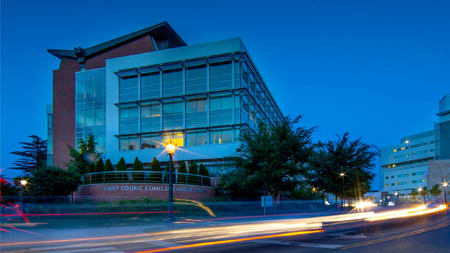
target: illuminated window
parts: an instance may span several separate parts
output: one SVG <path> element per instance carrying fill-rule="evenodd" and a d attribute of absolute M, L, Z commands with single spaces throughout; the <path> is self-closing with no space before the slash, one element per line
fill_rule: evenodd
<path fill-rule="evenodd" d="M 210 133 L 210 143 L 213 144 L 219 144 L 232 142 L 232 129 L 220 129 L 216 130 L 211 130 Z"/>
<path fill-rule="evenodd" d="M 167 133 L 163 134 L 162 145 L 164 148 L 166 144 L 171 142 L 177 146 L 178 147 L 184 146 L 183 135 L 183 133 L 179 132 L 175 133 Z"/>
<path fill-rule="evenodd" d="M 389 184 L 384 185 L 387 186 L 389 186 Z"/>
<path fill-rule="evenodd" d="M 392 165 L 388 165 L 388 168 L 392 167 L 390 166 Z"/>
<path fill-rule="evenodd" d="M 128 150 L 138 150 L 138 139 L 136 138 L 124 138 L 120 139 L 120 149 L 121 151 Z"/>
<path fill-rule="evenodd" d="M 427 180 L 423 179 L 422 182 L 425 182 Z"/>
<path fill-rule="evenodd" d="M 397 164 L 393 164 L 392 167 L 395 167 L 396 165 Z"/>
<path fill-rule="evenodd" d="M 397 149 L 394 149 L 393 152 L 397 152 Z"/>

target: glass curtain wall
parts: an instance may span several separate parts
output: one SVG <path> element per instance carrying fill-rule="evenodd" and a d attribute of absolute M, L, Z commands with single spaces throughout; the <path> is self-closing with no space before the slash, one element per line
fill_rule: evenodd
<path fill-rule="evenodd" d="M 105 68 L 78 72 L 75 74 L 76 90 L 75 106 L 76 120 L 76 140 L 78 144 L 78 139 L 83 139 L 92 134 L 94 136 L 97 143 L 97 151 L 101 153 L 105 153 L 105 133 L 106 129 L 105 120 L 105 109 L 106 105 L 105 92 L 105 69 Z"/>

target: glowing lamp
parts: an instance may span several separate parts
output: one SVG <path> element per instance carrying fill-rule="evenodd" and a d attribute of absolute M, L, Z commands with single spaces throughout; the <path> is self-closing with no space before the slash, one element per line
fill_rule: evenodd
<path fill-rule="evenodd" d="M 175 151 L 176 147 L 174 144 L 170 143 L 166 145 L 166 148 L 169 155 L 173 155 Z"/>
<path fill-rule="evenodd" d="M 27 183 L 27 181 L 25 180 L 21 180 L 20 182 L 22 186 L 25 186 Z"/>
<path fill-rule="evenodd" d="M 448 183 L 444 183 L 443 186 L 446 187 L 448 186 Z"/>
<path fill-rule="evenodd" d="M 419 188 L 418 191 L 421 192 L 422 190 L 422 188 Z"/>
<path fill-rule="evenodd" d="M 343 176 L 341 177 L 345 176 L 345 173 L 340 173 L 340 176 Z"/>

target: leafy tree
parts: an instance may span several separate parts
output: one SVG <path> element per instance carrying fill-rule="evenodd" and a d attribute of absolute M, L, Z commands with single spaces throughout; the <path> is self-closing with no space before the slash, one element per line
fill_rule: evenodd
<path fill-rule="evenodd" d="M 302 177 L 306 175 L 307 171 L 305 164 L 307 163 L 313 151 L 311 140 L 311 135 L 315 128 L 308 129 L 303 127 L 293 127 L 300 121 L 301 115 L 293 120 L 288 116 L 271 125 L 260 123 L 256 132 L 246 131 L 241 131 L 240 136 L 240 145 L 235 156 L 229 157 L 230 167 L 235 167 L 234 171 L 228 172 L 224 182 L 220 185 L 222 192 L 231 196 L 238 196 L 244 192 L 231 192 L 235 190 L 241 191 L 246 190 L 245 196 L 252 197 L 266 195 L 270 195 L 276 198 L 283 192 L 292 192 L 297 186 L 302 184 Z M 238 180 L 238 182 L 228 182 L 228 180 Z M 226 189 L 227 185 L 231 188 Z M 254 190 L 249 191 L 252 187 Z"/>
<path fill-rule="evenodd" d="M 81 175 L 88 173 L 91 173 L 95 171 L 95 162 L 100 155 L 100 153 L 96 151 L 96 145 L 97 143 L 93 135 L 90 135 L 84 139 L 78 139 L 77 149 L 75 149 L 69 145 L 68 145 L 70 152 L 70 156 L 73 158 L 65 165 L 69 168 L 76 168 Z"/>
<path fill-rule="evenodd" d="M 122 156 L 117 164 L 116 169 L 118 171 L 125 171 L 127 170 L 127 166 L 123 157 Z"/>
<path fill-rule="evenodd" d="M 43 140 L 43 139 L 35 135 L 28 136 L 32 139 L 32 142 L 19 142 L 22 146 L 23 151 L 14 151 L 9 153 L 20 156 L 20 158 L 13 163 L 14 167 L 10 167 L 9 169 L 21 170 L 25 175 L 29 175 L 35 171 L 40 167 L 43 166 L 47 159 L 47 140 Z"/>
<path fill-rule="evenodd" d="M 189 166 L 189 170 L 188 183 L 192 185 L 198 185 L 200 184 L 199 177 L 193 175 L 198 175 L 198 167 L 194 160 Z"/>
<path fill-rule="evenodd" d="M 261 191 L 258 185 L 254 185 L 254 181 L 248 179 L 248 175 L 242 170 L 232 170 L 222 176 L 218 184 L 217 188 L 218 196 L 226 200 L 228 199 L 240 201 L 247 200 L 255 200 L 261 197 Z"/>
<path fill-rule="evenodd" d="M 105 170 L 106 172 L 113 171 L 114 171 L 114 168 L 109 158 L 108 158 L 105 163 Z M 106 181 L 115 181 L 116 179 L 116 173 L 108 173 L 104 176 L 106 177 Z"/>
<path fill-rule="evenodd" d="M 181 161 L 180 166 L 178 170 L 178 173 L 184 173 L 182 174 L 178 174 L 177 179 L 177 183 L 180 184 L 186 184 L 186 179 L 187 169 L 186 163 L 183 159 L 183 161 Z"/>
<path fill-rule="evenodd" d="M 318 190 L 324 192 L 333 194 L 336 196 L 343 198 L 361 198 L 364 194 L 370 190 L 370 184 L 374 178 L 375 174 L 371 172 L 375 167 L 375 160 L 379 153 L 379 149 L 375 146 L 364 143 L 360 138 L 354 141 L 350 141 L 350 136 L 348 132 L 341 136 L 337 136 L 339 140 L 323 143 L 319 142 L 315 148 L 315 153 L 309 164 L 312 173 L 309 176 L 309 183 Z"/>
<path fill-rule="evenodd" d="M 57 167 L 52 167 L 42 166 L 32 174 L 26 186 L 29 190 L 28 193 L 33 196 L 66 196 L 77 190 L 77 187 L 81 184 L 80 177 L 81 176 L 75 168 L 69 168 L 67 171 Z"/>
<path fill-rule="evenodd" d="M 441 190 L 439 185 L 437 184 L 435 184 L 429 191 L 430 195 L 435 196 L 441 196 L 442 192 L 442 190 Z"/>
<path fill-rule="evenodd" d="M 208 178 L 205 177 L 209 177 L 209 173 L 206 167 L 207 166 L 205 166 L 201 163 L 199 167 L 199 175 L 204 176 L 206 176 L 201 179 L 202 181 L 204 186 L 211 186 L 211 180 Z"/>
<path fill-rule="evenodd" d="M 289 199 L 296 200 L 316 200 L 323 199 L 325 198 L 325 194 L 321 192 L 316 191 L 315 188 L 307 187 L 299 187 L 299 188 L 294 190 L 294 191 L 289 194 Z"/>
<path fill-rule="evenodd" d="M 152 164 L 150 170 L 151 171 L 150 178 L 150 182 L 157 183 L 162 183 L 162 178 L 161 167 L 159 161 L 154 157 L 152 161 Z"/>

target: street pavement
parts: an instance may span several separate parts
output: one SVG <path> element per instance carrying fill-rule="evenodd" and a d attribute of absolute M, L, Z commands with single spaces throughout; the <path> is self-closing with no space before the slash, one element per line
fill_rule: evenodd
<path fill-rule="evenodd" d="M 31 228 L 15 226 L 1 227 L 9 232 L 1 231 L 1 239 L 0 252 L 46 252 L 51 253 L 92 252 L 238 252 L 325 252 L 337 251 L 370 253 L 372 252 L 450 252 L 450 219 L 443 211 L 429 215 L 391 220 L 384 220 L 371 223 L 358 221 L 346 222 L 331 222 L 326 226 L 316 226 L 313 221 L 308 225 L 295 222 L 299 220 L 305 220 L 313 216 L 280 216 L 263 218 L 239 219 L 182 220 L 175 224 L 162 223 L 139 226 L 100 227 L 75 229 L 71 228 Z"/>

